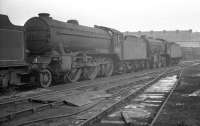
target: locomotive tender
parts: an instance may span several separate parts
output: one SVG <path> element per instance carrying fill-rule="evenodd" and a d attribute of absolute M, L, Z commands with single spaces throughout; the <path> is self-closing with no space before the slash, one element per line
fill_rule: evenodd
<path fill-rule="evenodd" d="M 44 87 L 51 86 L 52 82 L 67 81 L 74 82 L 80 79 L 93 79 L 99 76 L 110 76 L 115 72 L 121 73 L 126 72 L 135 71 L 147 68 L 153 68 L 165 66 L 168 58 L 171 54 L 176 55 L 172 58 L 177 61 L 181 58 L 173 53 L 173 49 L 177 49 L 179 47 L 167 46 L 168 42 L 145 37 L 146 36 L 139 37 L 131 35 L 126 35 L 114 29 L 101 26 L 90 27 L 79 25 L 78 21 L 74 20 L 69 20 L 67 23 L 52 19 L 48 13 L 40 13 L 38 17 L 31 18 L 25 23 L 24 27 L 13 26 L 6 15 L 0 15 L 0 20 L 4 19 L 4 22 L 0 22 L 0 64 L 0 85 L 5 87 L 9 85 L 16 84 L 37 83 Z M 172 47 L 172 50 L 168 49 Z"/>
<path fill-rule="evenodd" d="M 27 71 L 28 67 L 28 65 L 25 61 L 25 51 L 24 34 L 23 27 L 13 25 L 9 20 L 7 15 L 0 15 L 0 87 L 7 87 L 9 82 L 10 85 L 15 84 L 19 84 L 21 81 L 18 76 L 23 76 L 22 74 Z"/>
<path fill-rule="evenodd" d="M 178 64 L 182 57 L 182 51 L 180 45 L 177 44 L 173 42 L 168 42 L 167 45 L 167 52 L 169 59 L 170 57 L 169 61 L 170 59 L 169 63 L 172 65 Z"/>

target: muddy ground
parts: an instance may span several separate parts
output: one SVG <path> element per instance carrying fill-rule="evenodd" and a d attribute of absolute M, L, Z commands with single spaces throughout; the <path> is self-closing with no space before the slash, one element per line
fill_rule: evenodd
<path fill-rule="evenodd" d="M 183 72 L 180 83 L 179 84 L 170 98 L 168 102 L 165 106 L 158 119 L 154 126 L 200 126 L 200 78 L 198 74 L 200 74 L 199 70 L 200 66 L 192 66 L 192 67 L 185 69 Z"/>

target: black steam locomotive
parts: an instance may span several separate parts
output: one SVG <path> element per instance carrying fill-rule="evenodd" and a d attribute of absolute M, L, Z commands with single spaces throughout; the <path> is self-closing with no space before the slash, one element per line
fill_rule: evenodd
<path fill-rule="evenodd" d="M 28 20 L 23 27 L 15 26 L 11 23 L 6 15 L 0 15 L 0 87 L 6 87 L 10 85 L 39 84 L 43 87 L 49 87 L 52 83 L 61 81 L 64 82 L 70 81 L 71 82 L 75 82 L 81 79 L 93 79 L 99 76 L 110 76 L 114 73 L 121 73 L 141 70 L 142 69 L 164 67 L 173 64 L 177 64 L 181 58 L 182 54 L 181 53 L 180 46 L 174 43 L 170 43 L 164 40 L 160 39 L 149 38 L 144 36 L 139 37 L 122 33 L 114 29 L 101 26 L 90 27 L 79 25 L 78 21 L 74 20 L 69 20 L 66 22 L 55 20 L 46 13 L 40 13 L 38 17 L 34 17 Z"/>

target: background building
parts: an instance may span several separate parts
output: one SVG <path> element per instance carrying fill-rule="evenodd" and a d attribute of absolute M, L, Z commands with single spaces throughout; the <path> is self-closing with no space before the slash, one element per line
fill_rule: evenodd
<path fill-rule="evenodd" d="M 130 32 L 125 32 L 128 34 L 141 35 L 146 35 L 151 37 L 158 38 L 166 39 L 166 40 L 175 42 L 179 44 L 184 47 L 200 47 L 200 32 L 192 32 L 192 30 L 184 30 L 168 31 L 165 30 L 161 31 L 146 31 Z"/>

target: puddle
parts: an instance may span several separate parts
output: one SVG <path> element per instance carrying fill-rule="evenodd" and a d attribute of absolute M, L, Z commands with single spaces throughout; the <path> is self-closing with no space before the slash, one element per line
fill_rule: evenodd
<path fill-rule="evenodd" d="M 124 107 L 126 109 L 131 109 L 140 108 L 144 108 L 144 105 L 138 104 L 131 104 Z"/>
<path fill-rule="evenodd" d="M 146 100 L 143 102 L 148 103 L 161 103 L 163 101 L 157 100 Z"/>
<path fill-rule="evenodd" d="M 176 103 L 176 106 L 183 106 L 185 104 L 183 103 Z"/>
<path fill-rule="evenodd" d="M 155 104 L 147 103 L 140 103 L 143 105 L 147 107 L 156 107 L 161 106 L 159 104 Z"/>
<path fill-rule="evenodd" d="M 137 108 L 133 109 L 126 109 L 121 112 L 128 114 L 127 115 L 131 118 L 148 118 L 150 116 L 151 112 L 147 110 L 146 110 L 143 108 Z"/>
<path fill-rule="evenodd" d="M 109 115 L 107 116 L 109 117 L 120 117 L 121 115 L 120 116 L 121 111 L 117 111 Z"/>
<path fill-rule="evenodd" d="M 200 96 L 200 89 L 198 90 L 197 90 L 190 94 L 187 95 L 189 96 Z"/>
<path fill-rule="evenodd" d="M 110 117 L 121 117 L 121 112 L 128 114 L 131 118 L 148 118 L 150 116 L 151 112 L 149 110 L 145 109 L 145 105 L 139 104 L 133 104 L 125 106 L 122 110 L 117 111 L 107 116 Z"/>
<path fill-rule="evenodd" d="M 146 98 L 155 99 L 162 99 L 164 96 L 164 94 L 142 94 L 144 95 L 140 95 L 141 100 L 143 98 L 148 99 Z"/>

